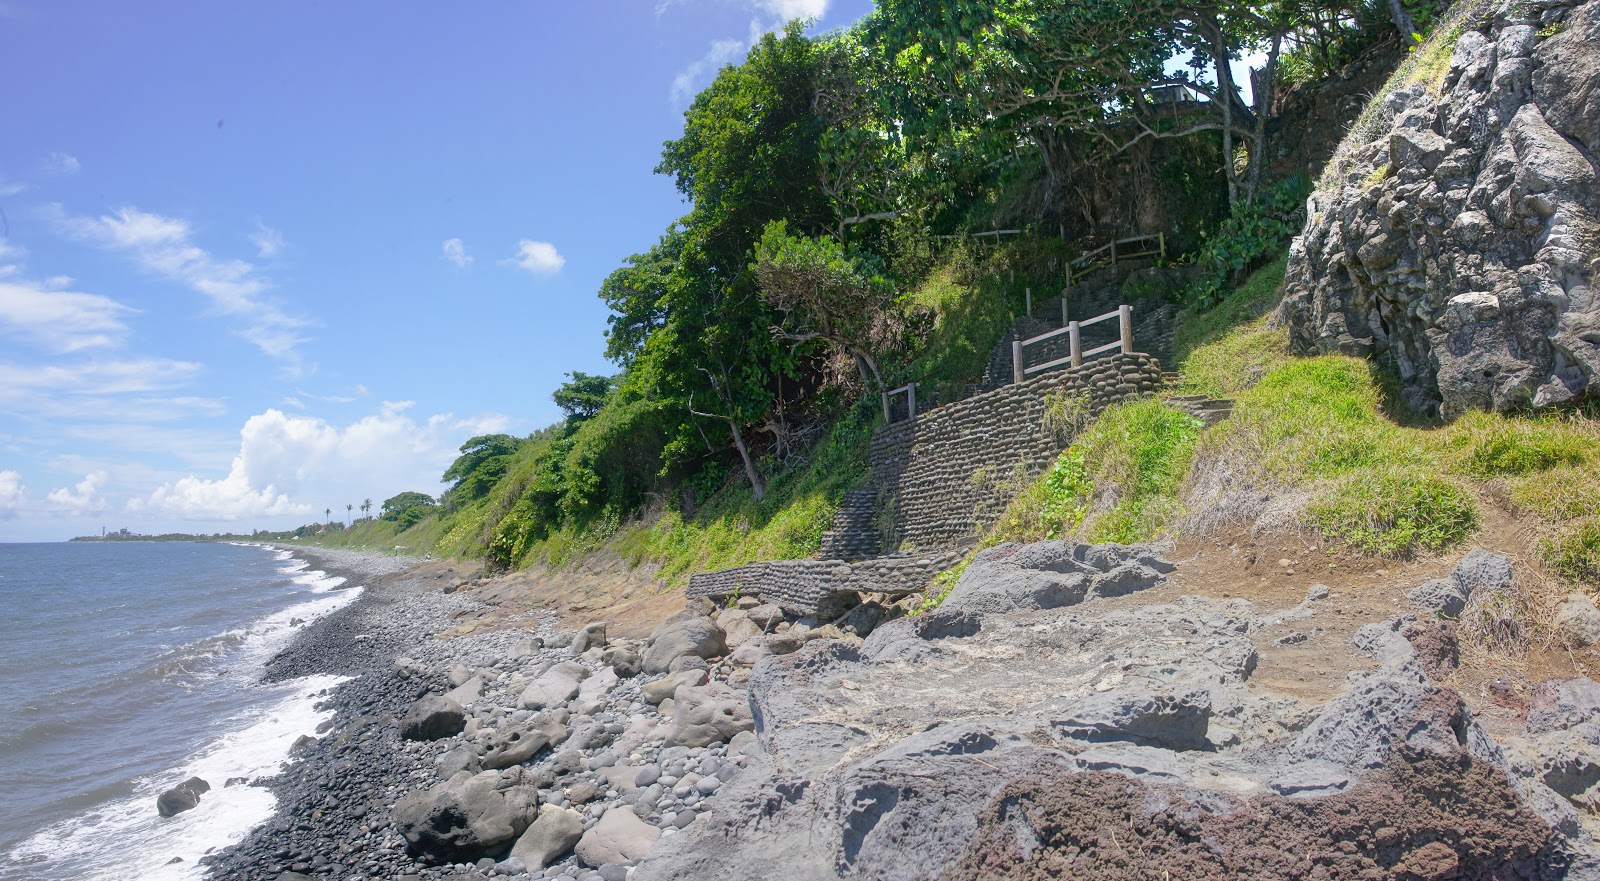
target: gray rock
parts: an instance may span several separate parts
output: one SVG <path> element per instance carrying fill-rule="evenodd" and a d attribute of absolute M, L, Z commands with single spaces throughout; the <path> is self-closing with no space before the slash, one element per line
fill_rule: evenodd
<path fill-rule="evenodd" d="M 576 855 L 585 865 L 596 867 L 610 864 L 631 862 L 643 858 L 661 836 L 661 830 L 646 823 L 629 809 L 614 806 L 606 811 L 595 825 L 582 835 L 575 848 Z"/>
<path fill-rule="evenodd" d="M 516 767 L 501 771 L 485 771 L 470 777 L 464 775 L 426 789 L 410 792 L 396 803 L 390 815 L 396 828 L 405 839 L 411 852 L 449 861 L 469 861 L 479 859 L 511 843 L 528 828 L 538 810 L 537 788 L 524 780 L 523 768 Z"/>
<path fill-rule="evenodd" d="M 512 649 L 509 656 L 517 659 L 536 656 L 544 647 L 544 640 L 537 636 L 528 636 L 516 644 Z"/>
<path fill-rule="evenodd" d="M 727 652 L 724 630 L 708 617 L 691 616 L 668 620 L 658 627 L 644 656 L 644 670 L 648 673 L 660 673 L 667 672 L 672 662 L 682 656 L 691 655 L 704 659 L 719 657 Z"/>
<path fill-rule="evenodd" d="M 1051 728 L 1058 737 L 1094 742 L 1125 741 L 1136 744 L 1158 746 L 1171 750 L 1205 749 L 1211 709 L 1210 695 L 1202 689 L 1188 689 L 1175 694 L 1158 694 L 1126 689 L 1118 689 L 1093 695 L 1073 703 L 1069 712 L 1052 721 Z"/>
<path fill-rule="evenodd" d="M 466 725 L 466 716 L 462 707 L 456 702 L 440 696 L 430 695 L 415 702 L 400 723 L 400 736 L 408 740 L 431 741 L 453 736 L 460 733 Z"/>
<path fill-rule="evenodd" d="M 547 748 L 561 744 L 567 740 L 570 732 L 567 727 L 548 714 L 542 714 L 524 723 L 506 723 L 492 732 L 484 742 L 484 754 L 481 761 L 482 768 L 499 769 L 522 764 Z"/>
<path fill-rule="evenodd" d="M 1458 618 L 1466 604 L 1467 598 L 1454 578 L 1440 578 L 1429 580 L 1407 592 L 1407 597 L 1412 606 L 1422 611 L 1450 618 Z"/>
<path fill-rule="evenodd" d="M 1600 684 L 1587 677 L 1576 677 L 1571 679 L 1547 680 L 1538 686 L 1531 698 L 1526 727 L 1530 733 L 1537 734 L 1570 728 L 1585 722 L 1600 719 Z"/>
<path fill-rule="evenodd" d="M 674 696 L 679 687 L 704 685 L 708 680 L 707 670 L 702 669 L 688 669 L 669 674 L 664 678 L 644 685 L 641 689 L 641 697 L 649 703 L 658 705 L 663 701 Z"/>
<path fill-rule="evenodd" d="M 1078 545 L 1052 541 L 1023 545 L 1008 543 L 983 551 L 974 559 L 940 608 L 949 613 L 1002 614 L 1013 611 L 1044 610 L 1075 605 L 1093 597 L 1119 596 L 1158 585 L 1173 567 L 1148 546 Z"/>
<path fill-rule="evenodd" d="M 607 644 L 607 626 L 603 621 L 587 625 L 574 635 L 570 648 L 572 655 L 580 655 L 592 648 L 604 648 Z"/>
<path fill-rule="evenodd" d="M 1555 632 L 1563 644 L 1575 648 L 1587 647 L 1600 641 L 1600 611 L 1591 598 L 1583 594 L 1575 594 L 1567 599 L 1558 609 L 1554 620 Z"/>
<path fill-rule="evenodd" d="M 664 742 L 667 746 L 679 745 L 694 748 L 727 741 L 740 732 L 753 730 L 754 724 L 747 696 L 719 683 L 713 683 L 702 686 L 682 686 L 674 693 L 675 707 L 671 726 L 667 730 Z"/>
<path fill-rule="evenodd" d="M 535 710 L 558 706 L 571 700 L 578 695 L 581 684 L 589 675 L 589 670 L 576 662 L 566 661 L 552 667 L 540 675 L 519 696 L 518 705 L 526 709 Z"/>
<path fill-rule="evenodd" d="M 764 632 L 769 632 L 775 627 L 786 620 L 785 614 L 780 606 L 774 603 L 765 603 L 750 608 L 746 613 L 750 620 Z"/>
<path fill-rule="evenodd" d="M 610 646 L 601 654 L 601 662 L 611 668 L 619 677 L 628 678 L 638 675 L 643 670 L 643 656 L 633 648 L 624 646 Z"/>
<path fill-rule="evenodd" d="M 452 688 L 456 688 L 461 686 L 473 677 L 473 671 L 463 664 L 458 663 L 452 668 L 447 677 L 449 683 Z"/>
<path fill-rule="evenodd" d="M 533 871 L 542 870 L 571 851 L 583 835 L 583 819 L 578 812 L 563 808 L 547 806 L 540 810 L 536 819 L 517 840 L 511 851 L 512 857 L 519 858 Z"/>
<path fill-rule="evenodd" d="M 725 609 L 715 616 L 716 624 L 723 629 L 725 644 L 730 651 L 742 645 L 761 640 L 762 629 L 752 621 L 746 612 L 738 609 Z"/>
<path fill-rule="evenodd" d="M 1600 390 L 1600 306 L 1595 249 L 1600 237 L 1600 179 L 1591 158 L 1599 153 L 1596 74 L 1600 71 L 1600 6 L 1576 2 L 1556 32 L 1537 40 L 1522 16 L 1504 11 L 1467 21 L 1441 89 L 1406 86 L 1368 114 L 1377 124 L 1355 129 L 1329 165 L 1328 186 L 1310 199 L 1306 229 L 1292 246 L 1280 318 L 1288 327 L 1294 352 L 1377 356 L 1396 368 L 1406 400 L 1417 409 L 1453 416 L 1469 409 L 1509 410 L 1560 404 Z"/>
<path fill-rule="evenodd" d="M 1479 591 L 1505 591 L 1513 585 L 1513 575 L 1511 562 L 1505 554 L 1485 550 L 1480 548 L 1470 552 L 1458 563 L 1451 576 L 1465 597 L 1469 600 Z"/>
<path fill-rule="evenodd" d="M 808 642 L 805 634 L 791 631 L 789 632 L 772 634 L 766 637 L 765 648 L 772 654 L 778 655 L 787 654 L 798 650 Z"/>
<path fill-rule="evenodd" d="M 468 745 L 463 745 L 451 749 L 440 757 L 437 767 L 440 778 L 444 780 L 448 780 L 464 770 L 474 774 L 483 770 L 481 758 L 477 749 Z"/>
<path fill-rule="evenodd" d="M 162 793 L 157 799 L 157 808 L 159 816 L 166 818 L 194 808 L 200 803 L 201 795 L 209 791 L 211 787 L 208 782 L 198 777 L 192 777 Z"/>

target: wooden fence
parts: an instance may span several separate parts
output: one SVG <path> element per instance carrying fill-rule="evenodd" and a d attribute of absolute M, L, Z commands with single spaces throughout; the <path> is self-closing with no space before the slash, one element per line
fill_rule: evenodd
<path fill-rule="evenodd" d="M 1118 349 L 1124 353 L 1134 353 L 1134 343 L 1130 305 L 1124 304 L 1116 310 L 1082 321 L 1071 321 L 1064 327 L 1024 340 L 1013 341 L 1012 347 L 1013 365 L 1013 381 L 1019 383 L 1032 374 L 1063 365 L 1081 366 L 1085 359 Z M 1027 346 L 1037 344 L 1059 336 L 1064 333 L 1069 335 L 1069 356 L 1025 368 L 1024 355 Z M 1120 318 L 1120 339 L 1084 352 L 1081 346 L 1081 328 L 1112 319 Z"/>
<path fill-rule="evenodd" d="M 1069 265 L 1070 273 L 1069 284 L 1075 284 L 1090 273 L 1105 266 L 1115 267 L 1119 261 L 1154 256 L 1165 258 L 1166 252 L 1164 232 L 1155 234 L 1114 240 L 1073 260 Z"/>

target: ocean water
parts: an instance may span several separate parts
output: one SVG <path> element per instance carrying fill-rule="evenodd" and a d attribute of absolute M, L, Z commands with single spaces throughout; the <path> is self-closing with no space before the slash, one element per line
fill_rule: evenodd
<path fill-rule="evenodd" d="M 275 774 L 297 737 L 310 733 L 330 714 L 316 710 L 317 693 L 341 681 L 331 676 L 266 685 L 261 682 L 265 662 L 294 636 L 293 618 L 310 622 L 356 599 L 361 587 L 311 569 L 286 551 L 247 545 L 184 543 L 0 544 L 0 855 L 0 880 L 101 879 L 192 879 L 204 876 L 199 857 L 239 840 L 274 810 L 274 798 L 264 787 L 224 784 L 229 777 L 255 778 Z M 156 812 L 156 795 L 193 775 L 212 784 L 197 808 L 163 820 Z"/>

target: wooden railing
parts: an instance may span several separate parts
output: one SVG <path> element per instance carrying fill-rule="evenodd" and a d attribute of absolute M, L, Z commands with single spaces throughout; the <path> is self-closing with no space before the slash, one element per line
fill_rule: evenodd
<path fill-rule="evenodd" d="M 1081 278 L 1098 269 L 1108 265 L 1115 267 L 1119 261 L 1153 256 L 1166 257 L 1164 231 L 1156 234 L 1114 240 L 1073 260 L 1069 265 L 1070 271 L 1069 284 L 1076 284 Z"/>
<path fill-rule="evenodd" d="M 1013 341 L 1012 347 L 1013 365 L 1013 382 L 1020 383 L 1029 375 L 1067 364 L 1074 367 L 1081 366 L 1085 359 L 1120 348 L 1121 352 L 1129 354 L 1134 352 L 1131 306 L 1124 304 L 1116 310 L 1082 321 L 1071 321 L 1064 327 L 1024 340 Z M 1024 355 L 1027 346 L 1037 344 L 1062 335 L 1069 334 L 1069 356 L 1025 368 Z M 1120 318 L 1120 339 L 1084 352 L 1081 346 L 1081 328 L 1114 318 Z"/>
<path fill-rule="evenodd" d="M 882 400 L 885 421 L 886 425 L 891 422 L 890 413 L 890 404 L 891 398 L 902 394 L 906 395 L 909 420 L 915 420 L 917 414 L 916 403 L 916 382 L 912 382 L 902 387 L 884 392 Z"/>

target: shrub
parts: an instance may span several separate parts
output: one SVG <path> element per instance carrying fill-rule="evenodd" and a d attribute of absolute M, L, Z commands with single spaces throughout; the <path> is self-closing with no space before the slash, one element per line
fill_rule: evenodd
<path fill-rule="evenodd" d="M 1099 509 L 1089 529 L 1093 541 L 1133 542 L 1147 539 L 1158 533 L 1177 506 L 1178 492 L 1192 462 L 1203 424 L 1194 417 L 1158 400 L 1146 399 L 1110 407 L 1083 434 L 1072 449 L 1079 454 L 1094 492 L 1094 507 Z"/>
<path fill-rule="evenodd" d="M 1260 262 L 1262 258 L 1278 252 L 1303 222 L 1302 209 L 1312 190 L 1311 180 L 1302 174 L 1295 174 L 1261 191 L 1253 204 L 1235 206 L 1234 213 L 1209 237 L 1193 261 L 1203 270 L 1202 276 L 1192 285 L 1189 296 L 1191 303 L 1201 308 L 1209 308 L 1217 304 L 1246 270 Z"/>

